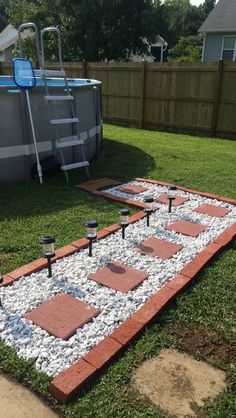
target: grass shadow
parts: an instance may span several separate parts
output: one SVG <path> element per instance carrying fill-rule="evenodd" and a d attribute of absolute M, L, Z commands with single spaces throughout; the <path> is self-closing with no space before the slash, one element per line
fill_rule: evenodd
<path fill-rule="evenodd" d="M 103 210 L 104 205 L 104 201 L 100 204 L 101 199 L 96 199 L 87 193 L 72 188 L 65 184 L 64 176 L 62 174 L 46 179 L 42 186 L 38 183 L 34 181 L 22 185 L 4 186 L 0 187 L 1 198 L 0 219 L 5 220 L 54 214 L 71 209 L 81 207 L 82 212 L 85 208 L 90 209 Z M 106 176 L 115 178 L 122 181 L 131 179 L 135 176 L 145 176 L 155 165 L 155 161 L 151 156 L 135 146 L 127 145 L 110 140 L 106 141 L 98 161 L 91 164 L 91 178 L 97 178 Z M 82 170 L 77 170 L 70 173 L 70 185 L 88 180 Z"/>
<path fill-rule="evenodd" d="M 104 147 L 96 163 L 91 167 L 93 176 L 101 177 L 105 176 L 109 176 L 119 180 L 125 180 L 130 179 L 136 176 L 144 177 L 156 167 L 155 159 L 141 148 L 126 143 L 115 141 L 109 138 L 104 140 Z"/>

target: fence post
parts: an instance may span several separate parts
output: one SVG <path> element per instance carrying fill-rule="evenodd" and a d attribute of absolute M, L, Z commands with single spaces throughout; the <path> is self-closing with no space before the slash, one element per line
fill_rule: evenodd
<path fill-rule="evenodd" d="M 215 90 L 216 92 L 213 104 L 212 118 L 211 123 L 210 134 L 213 138 L 215 135 L 216 131 L 218 114 L 220 98 L 221 94 L 222 77 L 223 73 L 224 62 L 223 60 L 219 60 L 218 63 L 218 65 L 216 77 L 216 86 Z"/>
<path fill-rule="evenodd" d="M 147 65 L 146 61 L 144 61 L 142 62 L 141 73 L 141 87 L 140 106 L 140 113 L 139 128 L 142 129 L 143 129 L 145 118 L 145 107 L 146 89 L 146 81 Z"/>
<path fill-rule="evenodd" d="M 86 78 L 85 79 L 87 78 L 87 62 L 88 61 L 84 60 L 82 62 L 82 78 Z"/>

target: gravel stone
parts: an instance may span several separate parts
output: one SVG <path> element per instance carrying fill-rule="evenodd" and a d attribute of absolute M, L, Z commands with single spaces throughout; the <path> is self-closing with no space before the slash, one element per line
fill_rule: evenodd
<path fill-rule="evenodd" d="M 53 276 L 48 278 L 46 269 L 21 278 L 10 286 L 0 289 L 0 297 L 3 307 L 0 311 L 0 336 L 5 343 L 16 350 L 18 355 L 27 359 L 34 358 L 36 369 L 43 371 L 51 376 L 55 376 L 83 356 L 93 347 L 101 341 L 138 309 L 154 294 L 173 278 L 192 259 L 227 228 L 236 221 L 236 209 L 233 205 L 178 190 L 178 194 L 190 199 L 182 205 L 173 209 L 170 215 L 166 204 L 156 203 L 160 209 L 150 217 L 150 227 L 146 227 L 146 218 L 129 225 L 126 231 L 126 239 L 123 240 L 119 231 L 98 242 L 93 244 L 93 257 L 89 259 L 87 248 L 59 260 L 52 266 Z M 67 341 L 51 336 L 45 331 L 24 318 L 24 314 L 60 292 L 64 292 L 99 309 L 101 313 L 81 328 Z M 148 279 L 135 289 L 124 294 L 96 283 L 88 278 L 90 274 L 105 266 L 112 261 L 116 261 L 145 272 L 149 274 Z M 182 245 L 183 249 L 168 260 L 164 260 L 146 255 L 139 254 L 132 250 L 134 246 L 151 236 L 160 238 Z M 178 220 L 188 220 L 206 225 L 207 229 L 197 237 L 189 237 L 164 229 L 167 225 Z M 115 196 L 131 198 L 141 202 L 145 196 L 152 195 L 154 198 L 167 191 L 167 187 L 133 181 L 127 185 L 138 185 L 149 188 L 148 192 L 132 196 L 118 191 L 116 186 L 105 191 Z M 217 218 L 191 211 L 203 203 L 228 208 L 232 211 L 222 218 Z"/>

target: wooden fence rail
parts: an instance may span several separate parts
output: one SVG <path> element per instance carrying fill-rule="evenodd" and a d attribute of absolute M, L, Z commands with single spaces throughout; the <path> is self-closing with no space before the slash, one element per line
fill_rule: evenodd
<path fill-rule="evenodd" d="M 65 63 L 65 68 L 69 77 L 97 79 L 103 82 L 103 113 L 105 121 L 123 125 L 149 129 L 155 129 L 236 139 L 236 63 L 231 63 L 220 61 L 215 63 L 206 64 L 178 63 L 97 63 L 85 62 Z M 11 63 L 1 63 L 0 74 L 11 74 Z M 48 68 L 58 68 L 54 65 L 48 65 Z"/>

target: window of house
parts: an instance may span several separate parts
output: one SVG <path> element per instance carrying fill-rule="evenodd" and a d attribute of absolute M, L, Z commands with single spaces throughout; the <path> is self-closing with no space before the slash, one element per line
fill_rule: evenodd
<path fill-rule="evenodd" d="M 223 42 L 222 55 L 222 59 L 226 61 L 235 61 L 236 49 L 236 37 L 232 36 L 225 36 Z"/>

